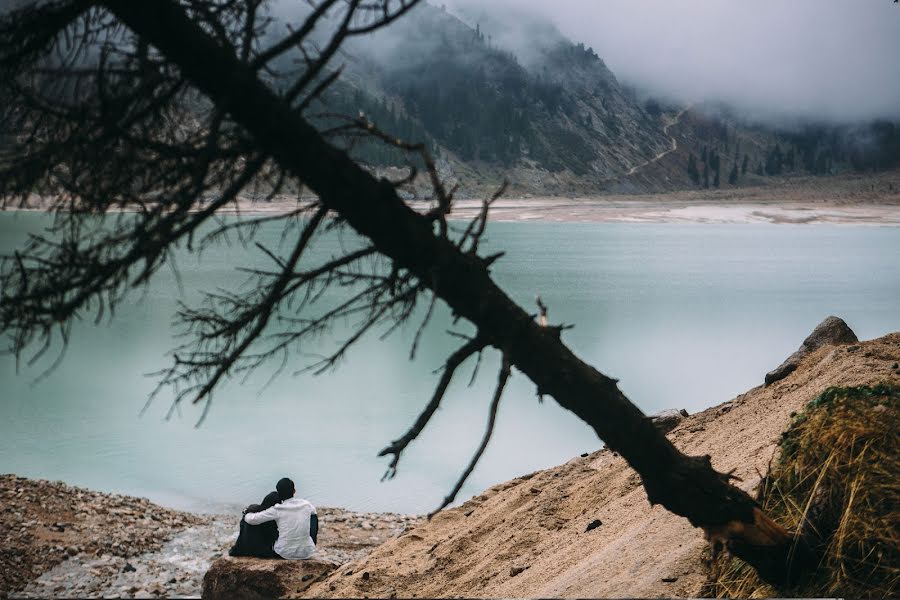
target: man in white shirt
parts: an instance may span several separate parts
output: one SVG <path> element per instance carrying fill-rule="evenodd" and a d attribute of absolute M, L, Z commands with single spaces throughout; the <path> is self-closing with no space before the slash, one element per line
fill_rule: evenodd
<path fill-rule="evenodd" d="M 277 483 L 276 490 L 282 502 L 260 512 L 245 514 L 244 519 L 249 525 L 257 525 L 274 520 L 278 528 L 278 538 L 274 545 L 274 552 L 283 559 L 297 560 L 310 558 L 315 551 L 318 528 L 318 521 L 315 507 L 305 499 L 295 498 L 295 484 L 288 478 L 283 478 Z"/>

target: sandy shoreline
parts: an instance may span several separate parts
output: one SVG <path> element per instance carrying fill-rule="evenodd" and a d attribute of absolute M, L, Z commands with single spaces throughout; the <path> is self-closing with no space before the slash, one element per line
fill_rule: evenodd
<path fill-rule="evenodd" d="M 544 197 L 500 198 L 491 206 L 490 220 L 501 222 L 643 223 L 750 224 L 814 224 L 900 226 L 900 171 L 873 175 L 851 175 L 831 177 L 788 178 L 763 187 L 676 191 L 665 193 L 633 195 L 612 194 L 578 197 Z M 311 199 L 285 194 L 266 202 L 245 197 L 219 210 L 219 215 L 273 216 L 293 211 Z M 469 221 L 481 212 L 481 199 L 458 199 L 450 218 Z M 9 207 L 4 210 L 44 211 L 51 207 L 49 199 L 36 198 L 26 207 Z M 432 206 L 428 200 L 414 199 L 408 201 L 415 210 L 426 211 Z"/>
<path fill-rule="evenodd" d="M 787 202 L 779 200 L 764 202 L 725 204 L 720 202 L 699 200 L 695 201 L 679 200 L 662 202 L 649 200 L 572 199 L 549 198 L 548 199 L 498 200 L 492 207 L 490 220 L 498 222 L 520 222 L 524 221 L 585 223 L 730 224 L 818 224 L 900 226 L 900 197 L 896 204 L 871 203 L 850 205 L 831 202 Z M 459 201 L 454 212 L 455 218 L 467 220 L 475 217 L 480 209 L 479 201 Z"/>

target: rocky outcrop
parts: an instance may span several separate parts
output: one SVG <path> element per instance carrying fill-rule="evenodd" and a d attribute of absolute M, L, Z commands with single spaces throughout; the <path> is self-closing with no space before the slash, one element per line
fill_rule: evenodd
<path fill-rule="evenodd" d="M 321 580 L 337 567 L 338 563 L 325 559 L 293 560 L 273 560 L 225 557 L 214 562 L 204 577 L 201 598 L 209 600 L 215 600 L 237 598 L 252 600 L 268 598 L 278 598 L 297 595 L 317 581 Z"/>
<path fill-rule="evenodd" d="M 852 343 L 858 342 L 857 336 L 842 319 L 834 316 L 829 316 L 817 326 L 796 351 L 787 358 L 780 366 L 765 375 L 765 385 L 769 385 L 787 377 L 795 370 L 805 356 L 823 346 Z"/>
<path fill-rule="evenodd" d="M 667 433 L 671 431 L 685 418 L 689 416 L 689 413 L 684 409 L 668 409 L 655 414 L 650 417 L 652 421 L 663 433 Z"/>

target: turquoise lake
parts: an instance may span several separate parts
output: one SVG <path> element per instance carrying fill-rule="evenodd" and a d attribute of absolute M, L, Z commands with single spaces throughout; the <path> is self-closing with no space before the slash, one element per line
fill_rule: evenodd
<path fill-rule="evenodd" d="M 187 406 L 165 421 L 172 396 L 160 395 L 143 416 L 138 416 L 156 380 L 145 375 L 168 365 L 166 354 L 174 345 L 172 319 L 178 301 L 195 301 L 199 290 L 234 286 L 243 279 L 234 267 L 266 264 L 262 254 L 236 245 L 211 248 L 200 258 L 182 254 L 179 260 L 183 291 L 170 270 L 163 268 L 147 290 L 135 293 L 111 321 L 95 326 L 91 317 L 78 324 L 63 362 L 46 380 L 34 382 L 53 357 L 17 373 L 12 357 L 0 356 L 0 471 L 63 481 L 95 489 L 138 495 L 178 509 L 222 511 L 259 500 L 281 476 L 292 476 L 301 495 L 320 505 L 372 511 L 425 512 L 436 507 L 461 473 L 481 438 L 498 365 L 496 355 L 486 355 L 476 384 L 466 388 L 472 362 L 461 369 L 433 422 L 403 456 L 395 480 L 380 482 L 387 460 L 375 455 L 390 441 L 405 432 L 430 397 L 438 377 L 434 372 L 459 342 L 444 333 L 451 325 L 448 312 L 439 309 L 413 363 L 408 358 L 416 323 L 382 342 L 376 332 L 354 347 L 339 369 L 320 376 L 291 376 L 303 359 L 266 387 L 267 371 L 245 382 L 230 381 L 215 396 L 207 421 L 195 429 L 200 407 Z M 900 330 L 900 228 L 821 225 L 491 223 L 484 252 L 506 249 L 508 255 L 494 266 L 495 278 L 513 298 L 532 311 L 538 293 L 550 308 L 550 321 L 575 324 L 563 338 L 583 359 L 620 381 L 620 388 L 647 413 L 680 407 L 692 412 L 717 404 L 762 383 L 765 372 L 778 365 L 822 319 L 831 314 L 844 318 L 862 340 Z M 464 499 L 508 478 L 560 463 L 602 445 L 588 427 L 549 399 L 539 404 L 532 384 L 515 371 L 501 405 L 493 441 L 459 498 Z M 46 215 L 0 213 L 0 253 L 8 253 L 47 221 Z M 322 238 L 310 257 L 323 260 L 338 250 L 338 238 Z M 280 228 L 262 229 L 259 240 L 277 247 Z M 343 336 L 339 329 L 322 344 Z"/>

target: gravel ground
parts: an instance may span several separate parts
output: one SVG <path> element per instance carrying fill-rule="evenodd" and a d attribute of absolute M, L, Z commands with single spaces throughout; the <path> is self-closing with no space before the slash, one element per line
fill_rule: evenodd
<path fill-rule="evenodd" d="M 226 554 L 236 538 L 240 515 L 199 515 L 166 509 L 141 498 L 99 493 L 69 486 L 63 483 L 0 475 L 0 540 L 0 597 L 23 598 L 67 597 L 118 597 L 133 598 L 196 597 L 200 595 L 203 575 L 215 559 Z M 361 513 L 339 509 L 319 508 L 320 530 L 318 556 L 341 563 L 361 558 L 375 547 L 417 524 L 419 517 L 386 513 Z"/>

